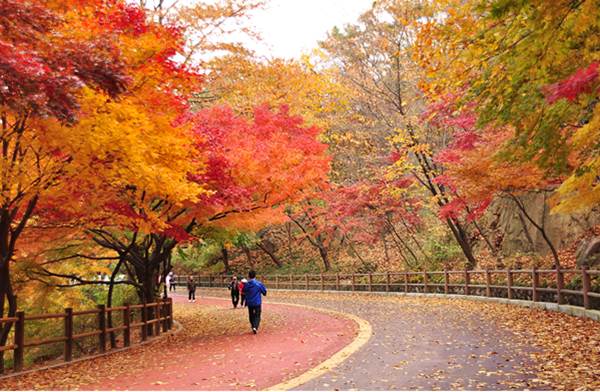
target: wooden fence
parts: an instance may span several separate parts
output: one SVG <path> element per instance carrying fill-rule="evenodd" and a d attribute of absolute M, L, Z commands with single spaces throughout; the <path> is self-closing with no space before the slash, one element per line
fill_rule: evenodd
<path fill-rule="evenodd" d="M 455 294 L 529 300 L 537 302 L 551 302 L 581 306 L 587 309 L 600 309 L 600 270 L 590 270 L 582 269 L 548 270 L 537 269 L 527 270 L 483 270 L 461 271 L 416 271 L 358 274 L 317 274 L 295 275 L 262 275 L 257 277 L 269 288 L 295 290 L 319 290 L 387 292 Z M 199 287 L 226 287 L 231 279 L 231 275 L 193 275 Z M 187 276 L 177 276 L 177 285 L 185 287 Z"/>
<path fill-rule="evenodd" d="M 21 311 L 17 312 L 15 317 L 0 318 L 0 329 L 7 323 L 12 324 L 12 343 L 0 347 L 1 359 L 0 374 L 4 370 L 7 360 L 4 353 L 12 351 L 12 371 L 21 371 L 24 367 L 25 352 L 27 348 L 64 343 L 61 360 L 65 362 L 73 361 L 74 345 L 81 339 L 93 337 L 97 340 L 92 349 L 86 354 L 95 353 L 104 353 L 112 349 L 130 347 L 135 340 L 145 341 L 151 336 L 156 336 L 171 329 L 173 324 L 173 309 L 172 298 L 156 302 L 134 305 L 127 305 L 108 308 L 104 305 L 99 305 L 94 309 L 75 311 L 71 308 L 66 308 L 63 313 L 28 315 Z M 63 319 L 63 333 L 59 336 L 43 339 L 26 339 L 27 328 L 30 323 L 55 319 Z M 95 318 L 95 329 L 89 330 L 75 331 L 74 322 L 78 316 L 91 316 Z M 120 313 L 120 325 L 109 327 L 109 318 L 114 321 L 116 313 Z M 121 347 L 115 344 L 117 333 L 122 340 Z"/>

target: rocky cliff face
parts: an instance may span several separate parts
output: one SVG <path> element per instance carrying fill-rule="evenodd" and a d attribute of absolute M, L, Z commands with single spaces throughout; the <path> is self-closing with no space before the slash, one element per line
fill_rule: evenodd
<path fill-rule="evenodd" d="M 533 252 L 545 254 L 550 251 L 540 232 L 520 211 L 512 200 L 505 198 L 496 200 L 490 209 L 491 219 L 488 227 L 495 232 L 496 240 L 503 254 L 508 255 L 518 252 Z M 533 193 L 520 197 L 528 213 L 535 222 L 544 228 L 548 236 L 556 247 L 560 249 L 566 246 L 571 246 L 576 240 L 595 226 L 600 224 L 600 212 L 596 211 L 569 215 L 565 214 L 550 213 L 550 209 L 547 203 L 550 193 Z"/>

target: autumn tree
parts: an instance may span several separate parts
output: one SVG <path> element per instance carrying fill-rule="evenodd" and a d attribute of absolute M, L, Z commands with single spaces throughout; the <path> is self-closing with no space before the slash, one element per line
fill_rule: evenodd
<path fill-rule="evenodd" d="M 112 273 L 117 273 L 119 267 L 125 268 L 135 285 L 141 301 L 148 301 L 156 296 L 159 277 L 164 278 L 170 269 L 170 254 L 178 242 L 190 239 L 189 233 L 195 226 L 194 219 L 182 225 L 174 223 L 188 210 L 189 204 L 197 202 L 198 191 L 202 185 L 197 181 L 191 181 L 187 176 L 201 175 L 206 157 L 203 152 L 195 149 L 193 137 L 187 133 L 186 142 L 180 143 L 181 139 L 171 137 L 173 143 L 164 145 L 164 154 L 157 154 L 163 147 L 153 144 L 147 146 L 153 151 L 148 154 L 161 160 L 145 167 L 152 171 L 166 174 L 153 184 L 131 182 L 126 186 L 127 192 L 115 190 L 120 197 L 117 201 L 111 203 L 118 214 L 125 217 L 125 226 L 92 228 L 93 238 L 96 243 L 119 254 L 122 261 Z M 254 35 L 245 24 L 251 11 L 262 6 L 261 1 L 218 1 L 213 4 L 181 4 L 177 2 L 151 1 L 141 1 L 140 6 L 144 11 L 144 22 L 154 34 L 140 44 L 155 43 L 148 47 L 144 57 L 134 58 L 134 64 L 141 60 L 138 70 L 143 92 L 161 107 L 163 129 L 180 129 L 174 133 L 181 136 L 193 125 L 186 113 L 190 99 L 202 88 L 202 79 L 199 74 L 206 60 L 205 56 L 213 57 L 216 53 L 244 53 L 248 52 L 239 44 L 231 42 L 226 38 L 236 32 Z M 138 109 L 144 115 L 148 115 L 148 109 L 141 100 Z M 149 141 L 160 143 L 164 136 L 157 133 L 156 138 Z M 157 114 L 154 106 L 151 116 Z M 184 153 L 177 158 L 177 151 Z M 184 150 L 177 150 L 180 145 Z"/>
<path fill-rule="evenodd" d="M 570 211 L 588 208 L 592 205 L 596 193 L 594 161 L 595 149 L 582 139 L 592 140 L 597 99 L 597 49 L 598 7 L 594 1 L 558 1 L 551 4 L 541 1 L 523 3 L 499 1 L 485 2 L 475 0 L 463 2 L 454 1 L 430 5 L 429 17 L 415 23 L 417 33 L 415 57 L 428 76 L 422 80 L 423 89 L 431 96 L 464 91 L 464 100 L 476 103 L 477 122 L 481 126 L 490 125 L 494 128 L 513 127 L 513 144 L 505 146 L 509 156 L 527 162 L 534 162 L 550 176 L 567 176 L 554 200 L 556 211 Z"/>
<path fill-rule="evenodd" d="M 595 148 L 588 142 L 593 139 L 597 102 L 597 56 L 595 31 L 598 26 L 598 6 L 592 1 L 560 1 L 550 4 L 539 1 L 520 3 L 500 1 L 485 2 L 475 0 L 426 4 L 426 17 L 413 23 L 416 33 L 414 59 L 425 71 L 419 85 L 432 101 L 448 95 L 459 96 L 458 106 L 470 106 L 469 111 L 473 112 L 481 150 L 484 143 L 497 148 L 491 160 L 466 156 L 461 176 L 456 172 L 460 167 L 455 164 L 455 179 L 464 184 L 476 170 L 479 174 L 479 187 L 471 182 L 472 188 L 481 190 L 481 184 L 492 178 L 490 186 L 511 196 L 521 213 L 541 232 L 553 255 L 556 266 L 560 265 L 557 253 L 540 224 L 531 218 L 525 206 L 515 194 L 558 190 L 550 200 L 555 212 L 569 212 L 585 210 L 593 206 L 597 191 L 596 187 Z M 490 171 L 483 173 L 484 165 Z M 500 147 L 497 140 L 504 140 Z"/>
<path fill-rule="evenodd" d="M 390 236 L 404 262 L 405 267 L 415 267 L 423 258 L 427 258 L 420 243 L 413 234 L 420 223 L 419 212 L 422 204 L 406 192 L 411 181 L 365 181 L 350 185 L 333 185 L 316 193 L 311 197 L 288 210 L 288 216 L 301 232 L 300 238 L 305 239 L 318 251 L 326 271 L 331 269 L 331 255 L 336 242 L 338 247 L 346 247 L 354 257 L 360 261 L 362 268 L 371 269 L 378 264 L 361 255 L 361 244 L 370 246 L 382 242 L 386 243 L 386 237 Z"/>
<path fill-rule="evenodd" d="M 298 60 L 269 59 L 257 58 L 243 54 L 236 54 L 214 59 L 205 65 L 210 70 L 206 75 L 205 91 L 194 99 L 193 103 L 197 109 L 214 105 L 225 104 L 229 106 L 238 114 L 251 119 L 257 103 L 269 105 L 274 108 L 285 105 L 291 114 L 301 116 L 307 124 L 315 125 L 320 128 L 319 140 L 328 143 L 330 153 L 332 145 L 330 135 L 338 120 L 331 115 L 347 111 L 344 89 L 331 76 L 329 71 L 322 69 L 306 56 Z M 260 228 L 254 235 L 260 240 L 252 242 L 253 247 L 265 254 L 271 262 L 279 266 L 284 263 L 278 255 L 276 244 L 271 238 L 273 233 L 281 229 L 280 224 Z M 252 259 L 251 250 L 243 243 L 241 249 L 248 260 Z M 332 154 L 332 166 L 341 166 L 336 159 L 337 155 Z"/>
<path fill-rule="evenodd" d="M 148 243 L 150 233 L 169 229 L 167 220 L 183 208 L 183 202 L 195 202 L 206 190 L 199 184 L 189 180 L 188 173 L 202 171 L 205 158 L 194 153 L 189 122 L 182 120 L 187 106 L 185 98 L 199 84 L 201 77 L 195 69 L 177 63 L 172 59 L 184 43 L 180 29 L 149 22 L 144 11 L 134 6 L 121 3 L 93 4 L 93 12 L 80 12 L 81 18 L 69 21 L 70 32 L 82 31 L 93 37 L 110 33 L 111 42 L 119 56 L 122 65 L 128 72 L 129 87 L 116 100 L 103 92 L 87 87 L 79 88 L 78 122 L 66 125 L 60 121 L 44 121 L 44 144 L 53 156 L 63 159 L 68 165 L 63 166 L 60 178 L 46 197 L 38 203 L 34 224 L 28 230 L 39 237 L 29 243 L 37 244 L 42 237 L 52 248 L 71 249 L 71 254 L 57 254 L 47 259 L 48 253 L 41 253 L 38 263 L 25 272 L 30 278 L 61 287 L 95 284 L 109 284 L 107 303 L 110 307 L 116 276 L 124 271 L 129 278 L 121 283 L 133 284 L 142 300 L 147 294 L 145 288 L 156 286 L 141 254 L 139 243 Z M 114 263 L 108 282 L 94 280 L 98 262 L 103 260 L 105 264 Z M 128 244 L 124 247 L 106 247 L 108 239 Z M 73 236 L 72 243 L 64 244 L 67 233 Z M 90 239 L 97 247 L 90 246 Z"/>
<path fill-rule="evenodd" d="M 552 189 L 554 179 L 548 179 L 540 168 L 531 162 L 521 162 L 517 159 L 509 160 L 504 154 L 504 150 L 511 139 L 512 133 L 510 129 L 478 130 L 473 127 L 454 133 L 452 142 L 437 154 L 435 160 L 444 166 L 444 173 L 435 178 L 435 182 L 443 184 L 453 196 L 452 201 L 439 210 L 442 217 L 463 217 L 467 222 L 472 222 L 493 256 L 501 263 L 501 258 L 493 241 L 477 221 L 485 213 L 492 202 L 501 198 L 508 198 L 516 207 L 521 220 L 525 219 L 539 231 L 550 250 L 554 259 L 555 266 L 560 267 L 560 262 L 556 248 L 546 233 L 543 222 L 538 222 L 528 210 L 520 196 L 535 192 L 546 192 Z M 452 115 L 445 122 L 453 122 Z M 439 113 L 435 117 L 444 115 Z"/>
<path fill-rule="evenodd" d="M 151 20 L 160 25 L 184 26 L 184 44 L 178 54 L 180 62 L 184 65 L 200 65 L 206 69 L 206 63 L 214 59 L 227 55 L 237 55 L 246 56 L 252 53 L 243 42 L 244 39 L 260 39 L 250 22 L 253 12 L 264 7 L 264 0 L 220 0 L 209 2 L 182 2 L 178 0 L 137 0 L 140 8 L 144 9 Z"/>
<path fill-rule="evenodd" d="M 112 165 L 121 161 L 121 155 L 132 150 L 134 158 L 126 168 L 118 167 L 118 177 L 93 184 L 94 193 L 90 204 L 101 209 L 86 226 L 94 242 L 106 250 L 100 253 L 110 255 L 108 260 L 117 260 L 112 276 L 124 270 L 137 290 L 141 301 L 149 301 L 157 295 L 157 281 L 169 271 L 171 252 L 177 244 L 202 238 L 212 226 L 259 229 L 263 224 L 281 221 L 281 205 L 298 199 L 300 191 L 319 183 L 326 177 L 328 159 L 324 154 L 325 147 L 316 141 L 317 128 L 302 126 L 299 118 L 287 114 L 287 108 L 276 114 L 262 107 L 249 117 L 253 120 L 235 120 L 234 112 L 223 108 L 207 109 L 195 114 L 189 112 L 188 103 L 201 84 L 193 61 L 180 63 L 174 60 L 188 49 L 190 29 L 171 26 L 168 19 L 150 11 L 149 17 L 138 8 L 135 20 L 139 24 L 135 38 L 122 42 L 121 50 L 125 53 L 136 83 L 127 99 L 103 105 L 100 116 L 93 116 L 77 129 L 85 130 L 96 126 L 98 119 L 110 129 L 129 129 L 128 137 L 114 143 L 114 149 L 102 155 L 110 158 L 105 164 Z M 78 274 L 61 273 L 45 270 L 45 275 L 73 279 L 79 282 L 89 282 Z M 220 20 L 212 7 L 201 8 L 209 20 Z M 279 157 L 281 150 L 289 152 L 284 160 Z M 215 50 L 201 44 L 196 50 Z M 155 103 L 151 108 L 146 105 L 148 101 Z M 163 143 L 167 134 L 169 143 Z"/>
<path fill-rule="evenodd" d="M 76 229 L 85 230 L 96 245 L 116 253 L 107 258 L 118 260 L 111 277 L 125 270 L 142 300 L 155 297 L 153 291 L 157 277 L 146 265 L 145 251 L 151 246 L 157 246 L 152 233 L 170 230 L 169 221 L 180 215 L 185 203 L 197 201 L 199 196 L 207 192 L 200 184 L 189 180 L 188 174 L 203 171 L 205 157 L 196 153 L 191 135 L 191 124 L 183 118 L 187 108 L 186 99 L 200 83 L 201 77 L 194 68 L 176 63 L 173 58 L 184 44 L 183 31 L 173 26 L 166 26 L 150 21 L 143 10 L 132 6 L 127 7 L 115 14 L 112 9 L 97 7 L 96 12 L 105 23 L 101 26 L 114 26 L 120 30 L 120 34 L 115 41 L 130 72 L 132 82 L 130 88 L 117 100 L 109 100 L 104 96 L 90 92 L 84 95 L 83 117 L 65 138 L 78 152 L 94 162 L 89 168 L 79 168 L 77 180 L 64 189 L 63 193 L 55 193 L 53 203 L 46 208 L 61 214 L 76 224 Z M 57 271 L 60 267 L 53 264 L 54 269 L 41 268 L 42 276 L 68 278 L 79 283 L 94 283 L 78 274 Z M 66 197 L 76 197 L 88 207 L 70 211 L 64 201 Z M 97 135 L 95 142 L 90 142 L 85 136 L 93 132 Z M 110 305 L 112 285 L 107 299 Z M 85 261 L 88 257 L 76 254 Z"/>
<path fill-rule="evenodd" d="M 351 87 L 354 93 L 349 98 L 359 115 L 364 129 L 370 130 L 370 142 L 376 146 L 368 157 L 369 163 L 364 166 L 372 166 L 371 172 L 375 172 L 388 164 L 388 158 L 391 154 L 395 163 L 389 168 L 389 177 L 400 180 L 407 176 L 413 177 L 420 188 L 428 193 L 437 208 L 443 208 L 452 198 L 443 185 L 435 182 L 434 178 L 441 174 L 441 169 L 433 158 L 436 151 L 445 147 L 449 136 L 443 132 L 436 132 L 428 127 L 422 116 L 426 106 L 419 84 L 421 70 L 412 57 L 414 30 L 412 23 L 423 15 L 420 5 L 411 1 L 401 2 L 384 1 L 376 3 L 371 10 L 362 15 L 357 24 L 345 26 L 344 30 L 335 29 L 321 45 L 333 64 L 338 67 L 340 82 Z M 447 217 L 444 221 L 460 246 L 469 266 L 474 266 L 476 261 L 473 253 L 471 237 L 466 223 L 457 217 Z M 390 141 L 394 152 L 390 154 Z"/>
<path fill-rule="evenodd" d="M 0 211 L 0 318 L 7 311 L 8 316 L 14 316 L 17 304 L 11 283 L 10 269 L 19 239 L 39 205 L 62 182 L 67 181 L 72 173 L 70 168 L 73 157 L 69 156 L 69 148 L 57 147 L 60 136 L 54 130 L 60 128 L 64 136 L 79 119 L 82 90 L 104 95 L 109 99 L 122 93 L 129 81 L 124 63 L 111 39 L 114 31 L 106 27 L 97 35 L 71 29 L 72 24 L 77 25 L 83 22 L 99 25 L 100 20 L 83 16 L 95 4 L 73 4 L 73 11 L 69 12 L 58 5 L 35 1 L 25 3 L 17 1 L 5 1 L 0 4 L 1 10 L 0 50 L 3 54 L 0 63 L 2 74 L 0 101 L 2 129 L 2 197 Z M 0 336 L 0 344 L 5 344 L 10 328 L 9 324 L 3 327 Z M 114 3 L 117 8 L 121 3 Z"/>
<path fill-rule="evenodd" d="M 121 203 L 118 212 L 131 218 L 135 224 L 127 231 L 113 230 L 109 227 L 91 230 L 98 244 L 116 253 L 122 258 L 124 267 L 135 282 L 141 301 L 151 301 L 158 293 L 157 281 L 171 269 L 170 258 L 175 245 L 206 235 L 206 229 L 211 227 L 246 230 L 257 230 L 267 224 L 283 221 L 283 206 L 300 198 L 303 191 L 308 191 L 326 179 L 328 159 L 324 153 L 326 147 L 316 140 L 317 128 L 303 126 L 301 118 L 288 115 L 285 107 L 279 112 L 273 112 L 264 107 L 257 109 L 252 122 L 238 117 L 228 108 L 218 107 L 191 114 L 187 120 L 193 125 L 191 138 L 194 142 L 192 161 L 201 159 L 206 165 L 195 171 L 183 172 L 190 183 L 201 185 L 206 192 L 177 205 L 166 198 L 143 198 L 136 202 Z M 142 225 L 144 221 L 152 222 L 152 226 Z M 283 158 L 279 151 L 287 151 Z M 152 216 L 158 220 L 149 220 Z"/>

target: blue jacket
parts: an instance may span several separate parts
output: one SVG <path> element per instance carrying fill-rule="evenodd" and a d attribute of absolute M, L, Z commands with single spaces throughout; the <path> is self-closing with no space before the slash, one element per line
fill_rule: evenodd
<path fill-rule="evenodd" d="M 265 286 L 259 281 L 255 279 L 252 279 L 245 283 L 243 288 L 243 292 L 246 297 L 246 302 L 248 306 L 260 306 L 262 302 L 261 295 L 266 295 L 267 293 Z"/>

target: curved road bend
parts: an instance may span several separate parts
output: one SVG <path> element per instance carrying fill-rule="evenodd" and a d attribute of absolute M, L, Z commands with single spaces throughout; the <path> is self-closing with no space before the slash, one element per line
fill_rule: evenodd
<path fill-rule="evenodd" d="M 340 365 L 331 371 L 295 388 L 299 390 L 451 390 L 461 389 L 474 390 L 549 389 L 543 384 L 538 384 L 529 358 L 534 349 L 510 331 L 502 328 L 489 317 L 479 314 L 477 310 L 481 304 L 476 302 L 412 297 L 389 297 L 362 295 L 335 295 L 312 292 L 307 295 L 302 292 L 273 292 L 266 298 L 279 302 L 288 302 L 315 306 L 354 314 L 370 322 L 374 333 L 369 342 Z M 219 293 L 213 289 L 210 294 Z"/>

